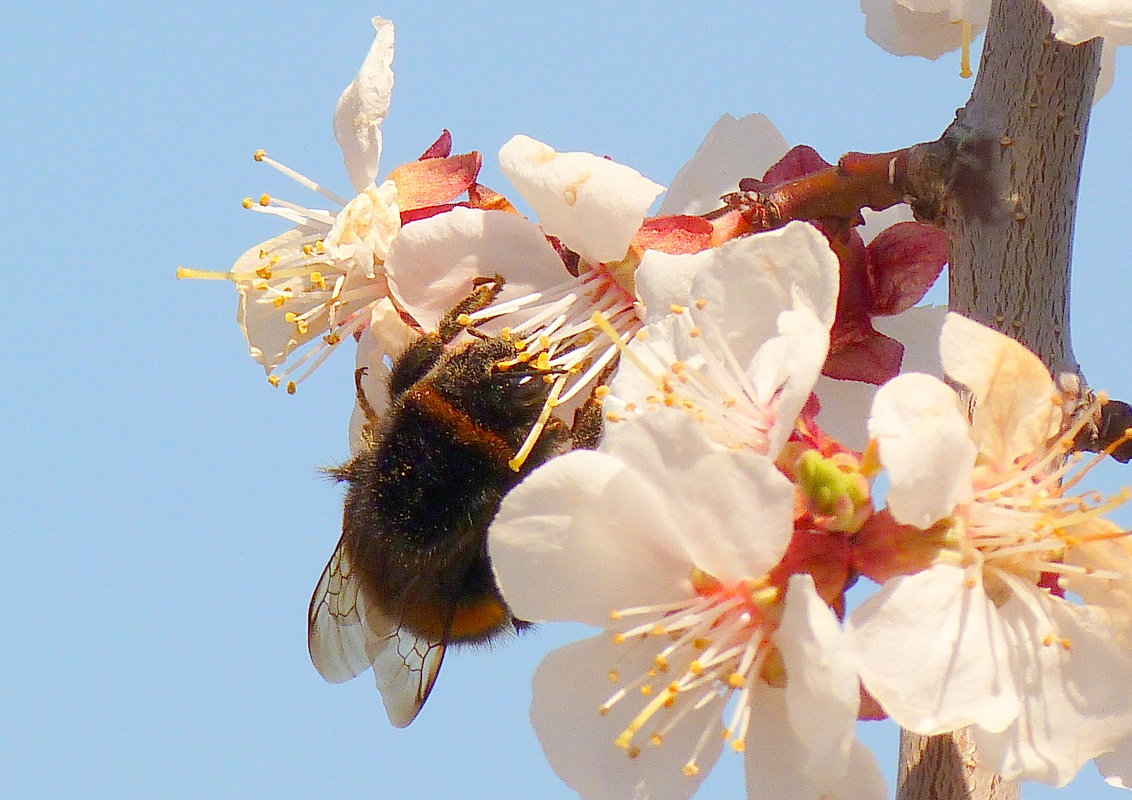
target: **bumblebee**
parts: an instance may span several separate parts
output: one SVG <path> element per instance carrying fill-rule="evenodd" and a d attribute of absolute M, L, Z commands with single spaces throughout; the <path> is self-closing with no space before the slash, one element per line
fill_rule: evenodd
<path fill-rule="evenodd" d="M 345 682 L 371 666 L 391 724 L 401 728 L 411 723 L 427 700 L 449 645 L 481 645 L 529 624 L 513 617 L 494 580 L 487 549 L 487 530 L 505 494 L 540 464 L 575 447 L 594 448 L 601 433 L 601 408 L 594 394 L 576 413 L 573 428 L 551 415 L 526 459 L 515 470 L 512 459 L 534 427 L 548 399 L 554 374 L 522 358 L 518 344 L 506 337 L 489 337 L 469 326 L 467 315 L 488 306 L 502 288 L 502 277 L 479 280 L 469 296 L 444 316 L 435 332 L 421 335 L 393 362 L 388 385 L 391 402 L 387 415 L 379 419 L 367 400 L 361 383 L 364 367 L 354 374 L 358 401 L 366 417 L 361 451 L 330 474 L 347 484 L 341 538 L 314 591 L 308 614 L 308 647 L 314 667 L 329 682 Z"/>

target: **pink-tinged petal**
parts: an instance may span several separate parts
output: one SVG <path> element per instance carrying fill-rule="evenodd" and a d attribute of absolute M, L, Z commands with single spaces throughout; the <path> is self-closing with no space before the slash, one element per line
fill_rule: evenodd
<path fill-rule="evenodd" d="M 640 250 L 655 250 L 670 254 L 687 254 L 696 253 L 711 247 L 714 228 L 711 223 L 701 217 L 682 215 L 670 215 L 650 219 L 645 221 L 634 237 L 632 246 Z"/>
<path fill-rule="evenodd" d="M 374 16 L 375 39 L 357 75 L 340 96 L 333 118 L 334 134 L 342 151 L 346 169 L 355 190 L 359 192 L 376 179 L 382 146 L 381 126 L 387 114 L 390 103 L 394 78 L 391 66 L 394 48 L 394 28 L 391 21 Z"/>
<path fill-rule="evenodd" d="M 660 409 L 608 426 L 601 448 L 644 477 L 663 499 L 664 513 L 676 527 L 686 562 L 702 569 L 726 584 L 760 578 L 780 561 L 793 533 L 794 488 L 768 458 L 725 448 L 710 441 L 693 418 L 675 409 Z"/>
<path fill-rule="evenodd" d="M 445 158 L 431 158 L 406 163 L 397 167 L 386 178 L 396 183 L 398 205 L 402 210 L 447 203 L 465 192 L 476 182 L 482 160 L 478 151 Z"/>
<path fill-rule="evenodd" d="M 948 257 L 947 235 L 943 230 L 914 222 L 903 222 L 890 227 L 878 235 L 867 247 L 873 291 L 873 309 L 875 314 L 893 315 L 914 306 L 937 280 Z"/>
<path fill-rule="evenodd" d="M 887 506 L 898 521 L 925 529 L 951 514 L 958 504 L 969 502 L 973 496 L 971 477 L 978 451 L 969 436 L 969 427 L 955 392 L 934 377 L 917 373 L 909 373 L 898 376 L 877 390 L 868 424 L 869 434 L 877 443 L 881 461 L 888 472 L 891 484 L 886 496 Z"/>
<path fill-rule="evenodd" d="M 502 211 L 484 211 L 457 207 L 448 212 L 408 224 L 393 242 L 385 264 L 393 296 L 425 330 L 433 330 L 442 316 L 469 293 L 476 278 L 502 275 L 506 282 L 499 297 L 500 301 L 521 296 L 556 285 L 568 277 L 561 259 L 536 226 L 521 217 Z"/>
<path fill-rule="evenodd" d="M 549 654 L 534 675 L 531 720 L 551 767 L 583 800 L 685 800 L 694 793 L 718 757 L 724 741 L 722 735 L 711 736 L 696 762 L 702 767 L 696 776 L 683 775 L 682 769 L 692 753 L 701 732 L 713 725 L 721 727 L 710 718 L 718 713 L 718 705 L 712 704 L 693 712 L 665 736 L 662 744 L 654 747 L 644 740 L 635 759 L 614 742 L 641 709 L 640 695 L 634 692 L 603 715 L 597 710 L 619 686 L 608 679 L 611 668 L 626 676 L 644 674 L 651 666 L 656 651 L 644 648 L 626 650 L 629 645 L 612 646 L 610 636 L 599 636 L 565 646 Z M 640 735 L 647 739 L 647 729 Z"/>
<path fill-rule="evenodd" d="M 450 132 L 445 128 L 435 142 L 426 149 L 424 153 L 420 156 L 420 160 L 424 160 L 434 158 L 446 158 L 451 154 L 452 146 L 452 137 Z"/>
<path fill-rule="evenodd" d="M 932 735 L 976 723 L 989 731 L 1005 729 L 1016 717 L 1022 705 L 1011 680 L 1007 636 L 994 603 L 987 596 L 980 582 L 968 587 L 969 574 L 959 567 L 941 564 L 913 575 L 894 578 L 849 614 L 846 627 L 863 683 L 898 725 L 918 733 Z"/>
<path fill-rule="evenodd" d="M 1027 584 L 1016 577 L 1003 575 L 1012 592 L 998 611 L 1006 626 L 1012 677 L 1023 705 L 1017 721 L 1001 733 L 974 731 L 975 745 L 987 765 L 1008 780 L 1034 780 L 1058 786 L 1066 784 L 1087 761 L 1111 750 L 1132 734 L 1132 656 L 1117 643 L 1103 611 L 1092 607 L 1075 605 Z"/>
<path fill-rule="evenodd" d="M 1053 16 L 1052 34 L 1058 39 L 1072 45 L 1076 45 L 1096 37 L 1104 37 L 1107 44 L 1114 46 L 1132 44 L 1132 6 L 1125 0 L 1042 0 Z"/>
<path fill-rule="evenodd" d="M 899 374 L 903 353 L 903 344 L 876 331 L 869 326 L 861 326 L 834 328 L 828 359 L 822 373 L 834 379 L 859 381 L 879 385 Z"/>
<path fill-rule="evenodd" d="M 762 182 L 768 184 L 775 184 L 795 179 L 833 166 L 821 157 L 813 147 L 806 145 L 797 145 L 792 148 L 763 175 Z"/>
<path fill-rule="evenodd" d="M 932 13 L 911 10 L 895 0 L 861 0 L 861 8 L 866 17 L 865 32 L 870 39 L 887 51 L 895 55 L 917 55 L 934 60 L 945 53 L 958 49 L 962 42 L 962 29 L 952 22 L 953 17 L 948 10 L 937 9 Z M 980 19 L 970 18 L 975 34 L 984 27 L 988 18 L 985 13 Z"/>
<path fill-rule="evenodd" d="M 577 152 L 559 153 L 548 145 L 522 135 L 512 138 L 499 152 L 499 163 L 504 173 L 535 211 L 545 232 L 556 237 L 586 260 L 595 263 L 622 259 L 653 201 L 665 189 L 631 168 L 589 153 Z"/>
<path fill-rule="evenodd" d="M 612 611 L 641 604 L 665 602 L 689 594 L 691 563 L 684 551 L 669 502 L 646 477 L 607 454 L 577 450 L 553 460 L 534 471 L 505 498 L 489 532 L 489 553 L 501 590 L 517 617 L 529 620 L 567 620 L 610 628 Z"/>
<path fill-rule="evenodd" d="M 788 724 L 770 728 L 755 725 L 752 730 L 766 733 L 765 739 L 754 732 L 748 744 L 748 752 L 762 750 L 774 739 L 776 754 L 763 754 L 794 774 L 794 785 L 773 786 L 777 781 L 751 781 L 749 796 L 771 798 L 844 798 L 850 771 L 860 698 L 859 680 L 853 658 L 839 621 L 815 590 L 812 576 L 796 574 L 790 578 L 781 622 L 772 639 L 782 656 L 787 675 L 786 687 L 780 692 L 768 689 L 755 702 L 772 693 L 781 694 Z M 865 780 L 866 785 L 881 789 L 879 794 L 862 794 L 856 796 L 884 798 L 884 782 L 875 780 Z M 765 777 L 766 767 L 759 770 Z"/>
<path fill-rule="evenodd" d="M 741 179 L 760 175 L 787 151 L 788 144 L 770 120 L 763 114 L 753 114 L 737 119 L 728 114 L 723 116 L 714 124 L 690 161 L 681 168 L 673 179 L 659 210 L 659 214 L 702 214 L 720 207 L 722 195 L 735 191 Z"/>
<path fill-rule="evenodd" d="M 1058 433 L 1061 420 L 1061 410 L 1053 381 L 1042 362 L 1024 346 L 1004 335 L 957 314 L 948 315 L 941 334 L 940 349 L 946 375 L 970 389 L 976 401 L 972 421 L 972 436 L 980 451 L 992 459 L 996 467 L 1006 469 L 1017 457 L 1029 455 Z"/>

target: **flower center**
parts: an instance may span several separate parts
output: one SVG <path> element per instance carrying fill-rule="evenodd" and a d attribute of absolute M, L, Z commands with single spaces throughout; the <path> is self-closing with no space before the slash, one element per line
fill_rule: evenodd
<path fill-rule="evenodd" d="M 682 772 L 690 776 L 699 773 L 698 758 L 712 735 L 721 735 L 737 751 L 743 750 L 750 719 L 751 693 L 759 680 L 781 687 L 786 679 L 779 652 L 769 643 L 781 614 L 782 591 L 769 583 L 744 582 L 730 587 L 698 569 L 690 575 L 691 597 L 671 603 L 621 609 L 612 613 L 613 620 L 641 619 L 639 623 L 613 636 L 614 643 L 636 653 L 652 653 L 651 665 L 643 672 L 623 682 L 619 669 L 610 669 L 609 677 L 620 686 L 598 709 L 605 715 L 616 705 L 638 695 L 647 702 L 614 740 L 631 758 L 640 753 L 640 740 L 659 747 L 667 735 L 695 712 L 711 710 Z M 720 731 L 718 719 L 733 696 L 737 701 L 727 727 Z"/>

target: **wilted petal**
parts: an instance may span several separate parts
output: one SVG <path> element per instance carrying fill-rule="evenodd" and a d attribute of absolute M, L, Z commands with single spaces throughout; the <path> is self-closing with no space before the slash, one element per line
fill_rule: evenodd
<path fill-rule="evenodd" d="M 624 257 L 652 202 L 665 189 L 631 168 L 592 154 L 580 152 L 559 153 L 549 146 L 528 137 L 519 135 L 512 138 L 500 151 L 499 160 L 504 173 L 534 209 L 545 232 L 556 237 L 590 263 L 618 260 Z"/>
<path fill-rule="evenodd" d="M 891 486 L 886 496 L 886 504 L 899 522 L 925 528 L 950 515 L 956 506 L 972 499 L 972 473 L 977 451 L 969 436 L 969 426 L 959 406 L 955 392 L 934 377 L 916 373 L 908 373 L 895 378 L 877 391 L 868 424 L 870 437 L 877 441 L 882 462 L 890 475 Z"/>
<path fill-rule="evenodd" d="M 433 330 L 440 318 L 471 291 L 473 279 L 501 274 L 506 282 L 498 302 L 552 286 L 569 277 L 560 257 L 537 227 L 521 217 L 503 211 L 485 211 L 458 207 L 447 212 L 406 225 L 392 244 L 385 266 L 393 295 L 425 330 Z"/>
<path fill-rule="evenodd" d="M 374 16 L 375 39 L 357 75 L 340 96 L 333 119 L 334 133 L 341 149 L 348 174 L 355 190 L 359 192 L 377 178 L 382 139 L 380 127 L 386 116 L 390 103 L 394 76 L 391 68 L 394 44 L 394 28 L 391 21 Z"/>
<path fill-rule="evenodd" d="M 870 277 L 873 287 L 875 313 L 881 315 L 893 315 L 913 307 L 936 281 L 948 259 L 948 245 L 946 231 L 915 222 L 901 222 L 889 227 L 879 234 L 868 246 Z"/>
<path fill-rule="evenodd" d="M 1021 707 L 1010 672 L 1008 641 L 996 608 L 979 584 L 968 587 L 968 574 L 961 568 L 940 564 L 917 574 L 895 578 L 885 583 L 880 591 L 851 612 L 846 625 L 864 686 L 899 725 L 920 734 L 933 735 L 975 723 L 988 730 L 1002 730 L 1013 721 Z"/>
<path fill-rule="evenodd" d="M 751 114 L 738 119 L 726 113 L 714 124 L 690 161 L 681 168 L 673 179 L 658 213 L 663 214 L 700 214 L 721 207 L 721 195 L 736 191 L 740 180 L 747 177 L 760 176 L 788 150 L 788 144 L 770 120 L 763 114 Z"/>
<path fill-rule="evenodd" d="M 565 782 L 585 800 L 683 800 L 693 794 L 717 758 L 724 742 L 723 736 L 712 736 L 697 758 L 702 770 L 690 777 L 681 771 L 694 749 L 700 732 L 712 724 L 710 717 L 719 713 L 715 704 L 694 712 L 665 736 L 662 746 L 642 746 L 634 759 L 614 742 L 616 736 L 627 726 L 641 707 L 627 701 L 615 705 L 604 715 L 598 709 L 618 687 L 608 679 L 613 666 L 623 675 L 642 674 L 650 668 L 656 651 L 646 648 L 624 652 L 624 644 L 617 650 L 610 643 L 610 637 L 604 635 L 577 642 L 552 652 L 540 665 L 533 679 L 532 722 L 551 766 Z"/>
<path fill-rule="evenodd" d="M 972 436 L 982 453 L 990 457 L 997 468 L 1007 468 L 1018 456 L 1028 456 L 1057 434 L 1061 420 L 1061 411 L 1052 378 L 1038 357 L 1013 339 L 957 314 L 948 315 L 941 334 L 940 350 L 947 375 L 967 387 L 974 395 L 975 405 L 972 421 Z"/>

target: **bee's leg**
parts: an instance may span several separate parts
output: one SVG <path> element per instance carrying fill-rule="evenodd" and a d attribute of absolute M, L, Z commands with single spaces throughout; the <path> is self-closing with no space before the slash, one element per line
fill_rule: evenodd
<path fill-rule="evenodd" d="M 503 287 L 504 283 L 503 277 L 497 274 L 490 278 L 482 277 L 476 278 L 473 282 L 473 291 L 448 312 L 440 321 L 436 333 L 443 343 L 448 343 L 469 326 L 461 318 L 487 307 L 496 298 Z"/>
<path fill-rule="evenodd" d="M 362 378 L 368 371 L 367 367 L 356 368 L 354 377 L 356 390 L 356 399 L 364 415 L 366 422 L 363 428 L 363 437 L 371 441 L 379 423 L 379 417 L 368 401 L 362 382 Z"/>
<path fill-rule="evenodd" d="M 606 384 L 616 367 L 619 358 L 614 358 L 602 371 L 595 380 L 595 384 L 584 404 L 575 411 L 571 433 L 574 449 L 596 449 L 600 443 L 604 430 L 604 418 L 602 406 L 602 399 L 606 390 Z"/>

